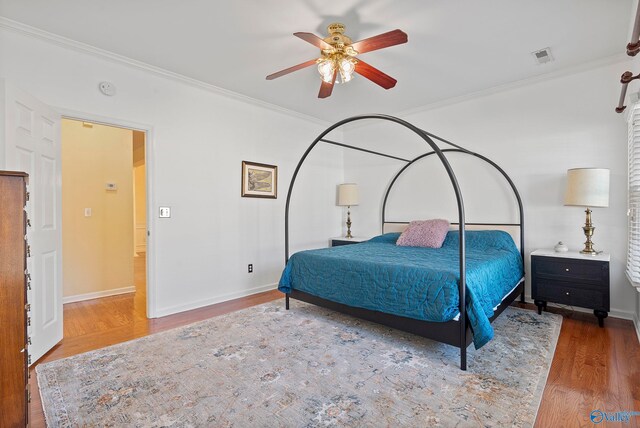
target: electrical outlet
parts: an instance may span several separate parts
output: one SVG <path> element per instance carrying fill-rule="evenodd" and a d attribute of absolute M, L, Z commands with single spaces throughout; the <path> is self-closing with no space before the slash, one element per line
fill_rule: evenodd
<path fill-rule="evenodd" d="M 253 264 L 248 264 L 248 273 L 253 273 Z"/>

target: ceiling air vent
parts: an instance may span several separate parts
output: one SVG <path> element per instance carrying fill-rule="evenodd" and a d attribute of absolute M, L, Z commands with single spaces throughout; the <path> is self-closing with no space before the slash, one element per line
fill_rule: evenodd
<path fill-rule="evenodd" d="M 546 48 L 532 52 L 532 54 L 538 64 L 542 64 L 547 63 L 553 61 L 553 56 L 552 56 L 550 48 Z"/>

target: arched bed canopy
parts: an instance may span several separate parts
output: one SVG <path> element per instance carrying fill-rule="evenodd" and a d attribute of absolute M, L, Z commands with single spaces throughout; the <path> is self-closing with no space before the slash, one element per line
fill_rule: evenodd
<path fill-rule="evenodd" d="M 471 341 L 465 304 L 467 296 L 466 277 L 466 259 L 465 230 L 467 225 L 478 227 L 519 227 L 519 247 L 524 267 L 524 214 L 521 198 L 513 182 L 503 169 L 488 158 L 421 129 L 408 122 L 393 116 L 378 114 L 368 114 L 348 118 L 340 121 L 329 127 L 316 138 L 303 154 L 294 171 L 287 194 L 285 212 L 285 265 L 289 260 L 289 219 L 291 198 L 298 173 L 311 151 L 321 142 L 392 159 L 406 163 L 392 179 L 385 192 L 382 207 L 381 218 L 382 222 L 381 227 L 384 233 L 385 224 L 407 222 L 386 222 L 386 210 L 389 194 L 400 176 L 418 161 L 433 155 L 439 159 L 447 174 L 456 197 L 458 217 L 456 225 L 459 232 L 459 316 L 457 320 L 441 323 L 410 319 L 365 309 L 357 308 L 330 301 L 296 290 L 286 293 L 286 309 L 289 309 L 289 301 L 290 297 L 333 309 L 456 346 L 460 347 L 460 365 L 462 370 L 466 370 L 466 349 Z M 483 161 L 496 169 L 507 182 L 514 195 L 518 205 L 519 222 L 515 223 L 466 223 L 463 195 L 454 171 L 446 156 L 447 153 L 458 153 L 470 155 Z M 327 134 L 344 125 L 363 120 L 379 120 L 393 122 L 410 130 L 427 143 L 429 151 L 413 159 L 407 159 L 326 139 Z M 519 295 L 524 303 L 524 280 L 522 280 L 496 309 L 492 321 Z M 437 140 L 453 148 L 441 149 L 433 140 Z"/>

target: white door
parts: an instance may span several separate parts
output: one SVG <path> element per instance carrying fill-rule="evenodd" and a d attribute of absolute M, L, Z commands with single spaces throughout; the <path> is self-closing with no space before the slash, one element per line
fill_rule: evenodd
<path fill-rule="evenodd" d="M 28 293 L 30 325 L 28 331 L 32 343 L 29 347 L 31 362 L 36 361 L 63 338 L 62 273 L 61 196 L 61 154 L 60 115 L 48 106 L 26 93 L 1 80 L 0 85 L 4 85 L 4 165 L 0 164 L 4 169 L 28 172 L 29 176 L 28 191 L 30 195 L 26 209 L 30 224 L 27 234 L 30 256 L 27 260 L 27 267 L 30 277 L 30 289 Z"/>

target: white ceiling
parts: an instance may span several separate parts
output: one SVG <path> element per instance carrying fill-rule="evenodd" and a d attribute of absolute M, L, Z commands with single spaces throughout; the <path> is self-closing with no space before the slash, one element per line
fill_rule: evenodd
<path fill-rule="evenodd" d="M 369 112 L 396 113 L 497 86 L 576 66 L 596 60 L 624 53 L 635 2 L 631 0 L 395 0 L 304 0 L 300 1 L 266 0 L 228 1 L 200 0 L 0 0 L 0 15 L 23 23 L 254 98 L 328 121 L 335 121 L 351 115 Z M 329 99 L 317 99 L 320 82 L 316 69 L 311 67 L 272 81 L 265 80 L 266 75 L 318 56 L 318 49 L 292 35 L 296 31 L 313 32 L 324 37 L 326 25 L 335 21 L 346 23 L 347 33 L 354 41 L 398 28 L 408 33 L 409 43 L 362 55 L 362 59 L 397 79 L 397 87 L 387 91 L 359 76 L 347 85 L 337 85 Z M 530 52 L 550 46 L 556 61 L 543 65 L 536 64 Z"/>

